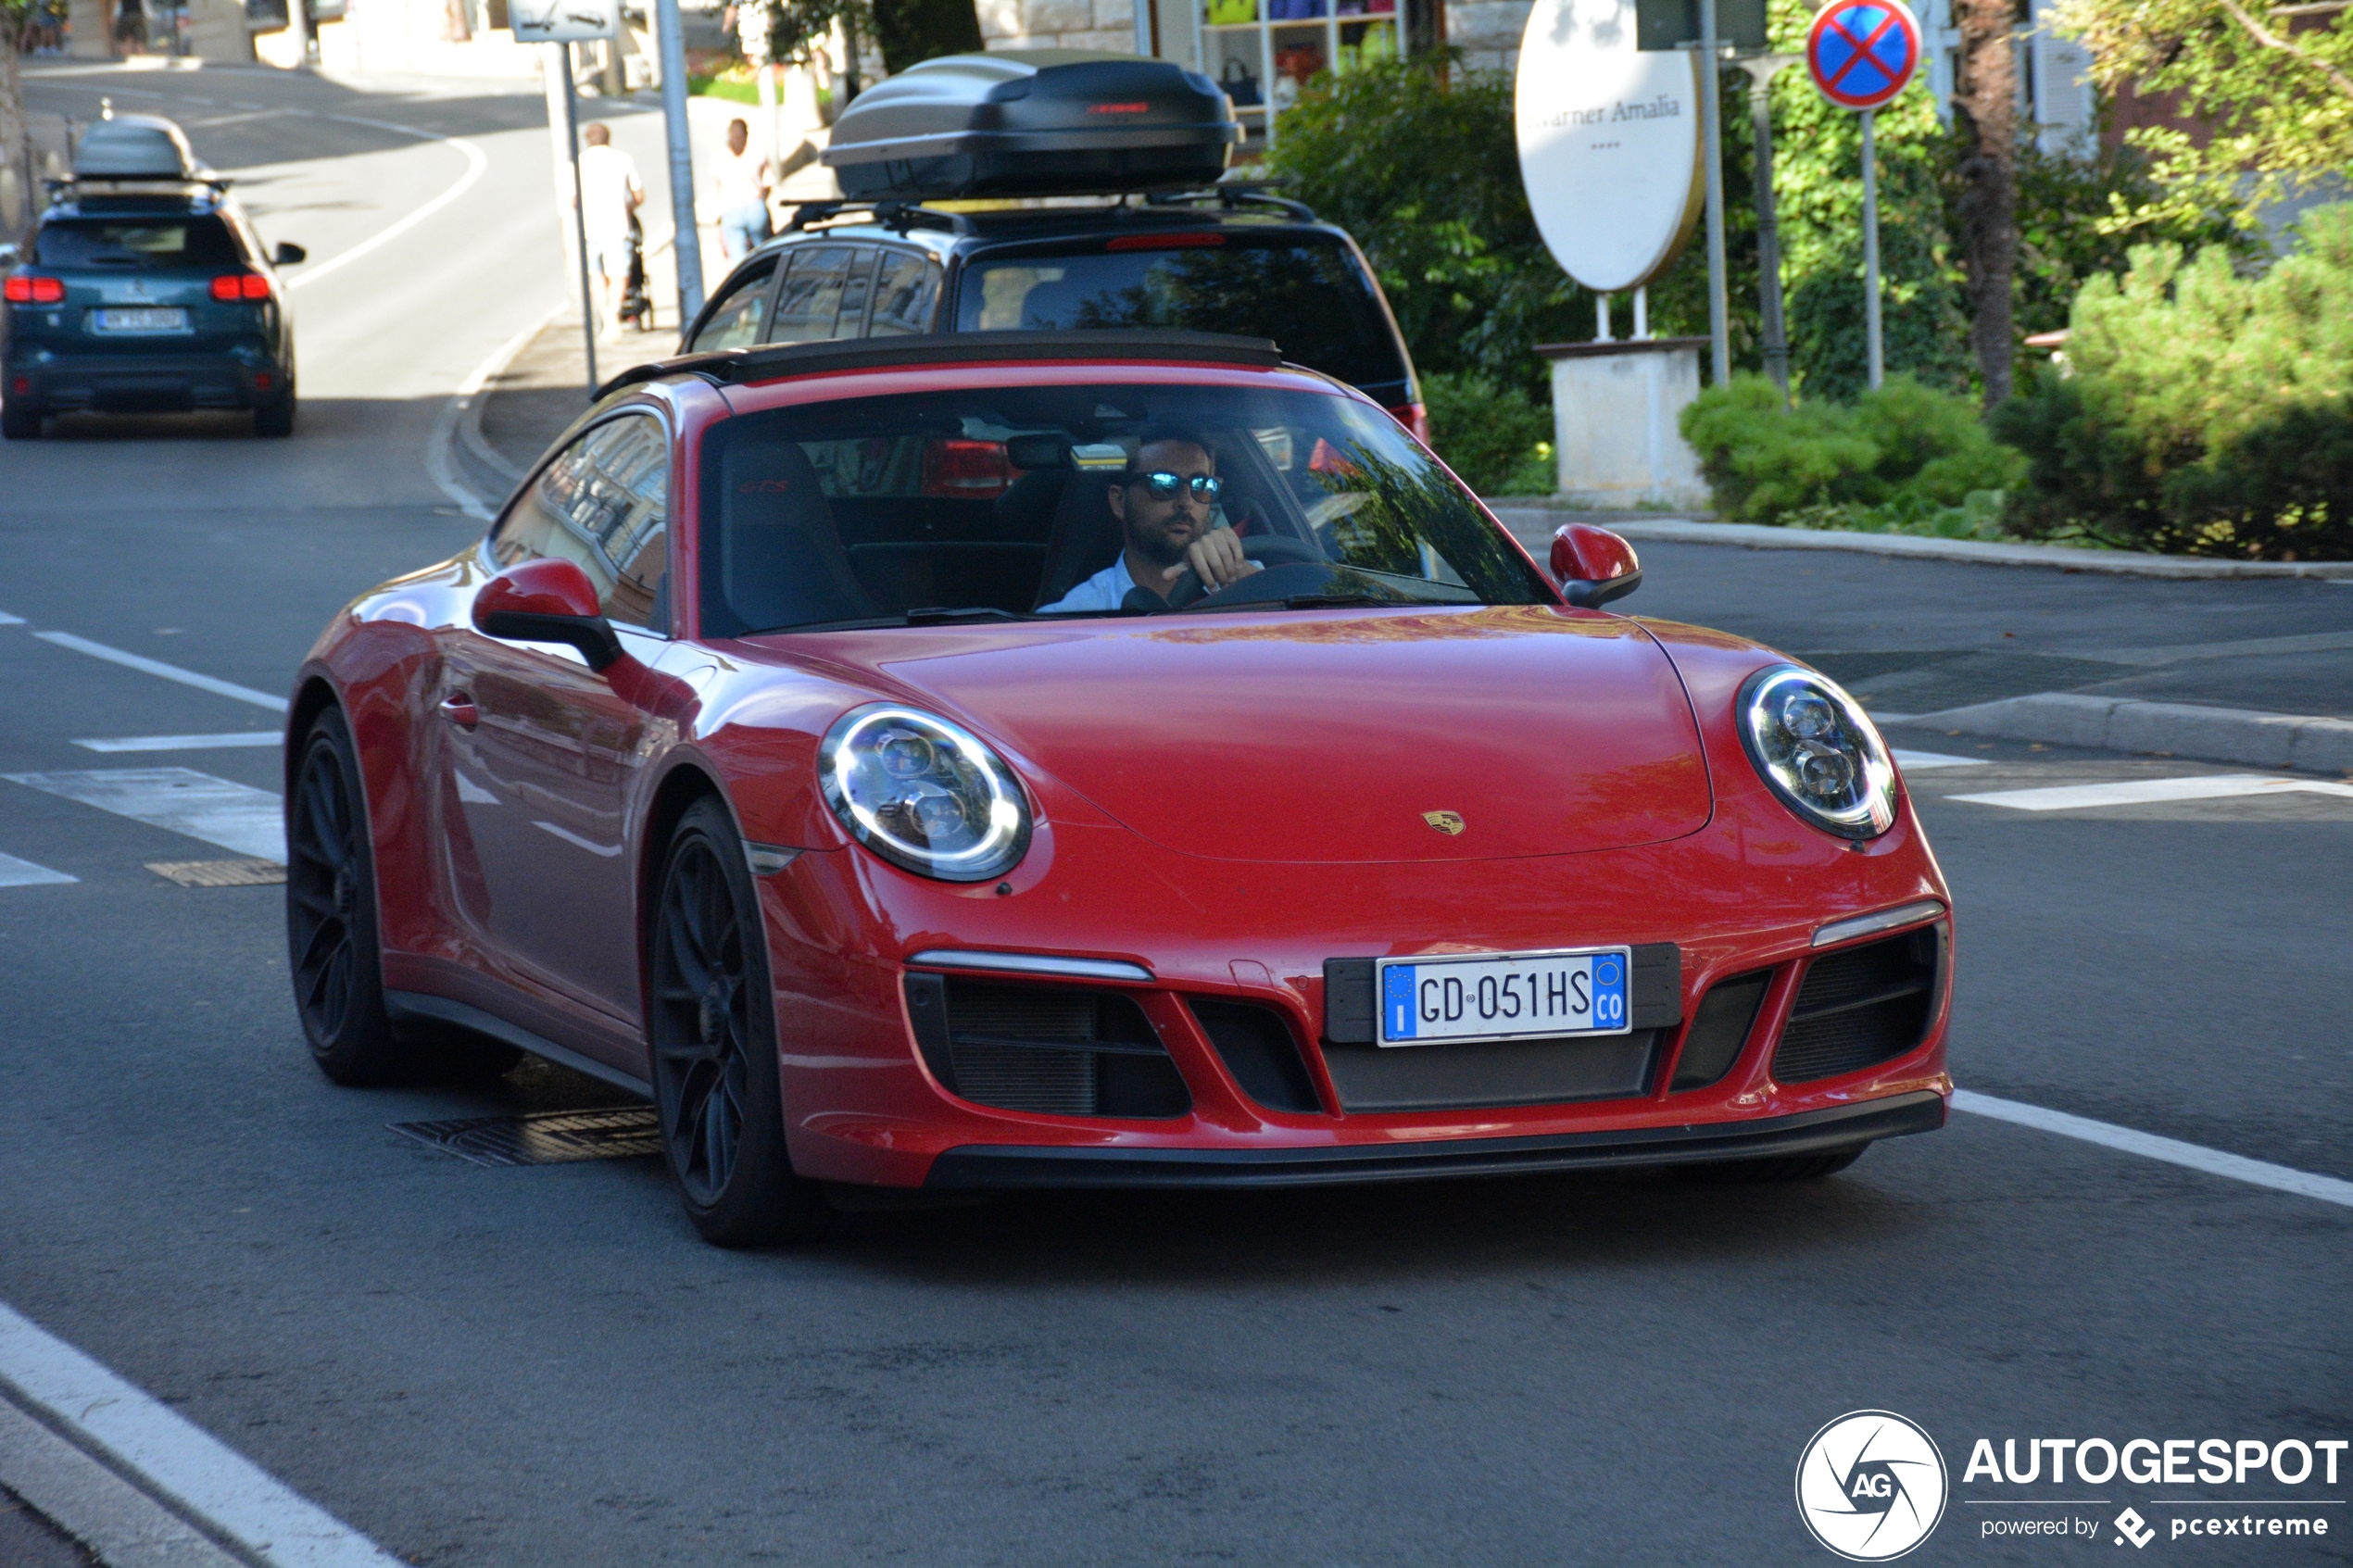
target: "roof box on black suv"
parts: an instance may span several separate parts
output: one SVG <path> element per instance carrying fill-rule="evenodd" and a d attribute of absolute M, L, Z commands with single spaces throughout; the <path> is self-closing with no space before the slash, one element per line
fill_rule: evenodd
<path fill-rule="evenodd" d="M 127 115 L 100 120 L 85 132 L 74 152 L 73 172 L 77 181 L 196 182 L 200 177 L 191 146 L 180 127 L 166 119 L 139 115 Z"/>
<path fill-rule="evenodd" d="M 848 197 L 925 199 L 1099 194 L 1201 186 L 1217 180 L 1243 134 L 1225 94 L 1205 76 L 1169 62 L 1125 55 L 1071 50 L 1038 50 L 944 56 L 927 60 L 859 95 L 836 123 L 824 157 Z"/>

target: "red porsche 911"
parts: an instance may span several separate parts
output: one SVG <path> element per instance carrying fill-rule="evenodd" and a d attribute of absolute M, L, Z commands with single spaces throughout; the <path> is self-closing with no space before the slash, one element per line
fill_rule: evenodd
<path fill-rule="evenodd" d="M 1768 1180 L 1835 1172 L 1877 1139 L 1943 1125 L 1951 947 L 1949 897 L 1883 740 L 1832 681 L 1739 637 L 1601 609 L 1640 582 L 1632 549 L 1600 529 L 1564 528 L 1546 571 L 1379 406 L 1258 341 L 1171 333 L 1000 333 L 799 345 L 692 357 L 631 373 L 554 445 L 477 547 L 361 596 L 324 633 L 298 676 L 287 748 L 290 936 L 296 1005 L 317 1062 L 336 1082 L 384 1081 L 461 1036 L 560 1061 L 647 1096 L 693 1223 L 725 1246 L 810 1233 L 851 1186 L 970 1192 L 1059 1186 L 1243 1187 L 1669 1163 Z"/>

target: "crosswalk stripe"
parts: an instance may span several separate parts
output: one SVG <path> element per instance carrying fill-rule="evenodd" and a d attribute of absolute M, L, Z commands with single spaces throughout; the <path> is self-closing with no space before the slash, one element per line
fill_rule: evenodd
<path fill-rule="evenodd" d="M 172 768 L 44 772 L 5 775 L 13 782 L 223 847 L 243 855 L 283 861 L 285 857 L 281 799 L 274 794 L 187 769 Z"/>
<path fill-rule="evenodd" d="M 0 610 L 0 625 L 19 625 L 26 624 L 24 619 Z"/>
<path fill-rule="evenodd" d="M 1957 1088 L 1951 1098 L 1952 1108 L 2110 1148 L 2120 1151 L 2337 1205 L 2353 1209 L 2353 1183 L 2041 1107 Z"/>
<path fill-rule="evenodd" d="M 278 731 L 77 739 L 72 744 L 94 752 L 113 753 L 249 747 L 278 747 L 284 738 Z"/>
<path fill-rule="evenodd" d="M 289 709 L 287 699 L 86 639 L 69 633 L 51 631 L 32 633 L 40 640 L 113 663 L 230 698 L 283 712 Z"/>
<path fill-rule="evenodd" d="M 78 881 L 76 877 L 0 852 L 0 887 L 72 884 Z"/>
<path fill-rule="evenodd" d="M 2353 785 L 2322 780 L 2256 774 L 2234 774 L 2155 779 L 1948 796 L 1950 800 L 2032 811 L 2060 810 L 2301 793 L 2353 798 Z"/>
<path fill-rule="evenodd" d="M 1990 759 L 1986 759 L 1897 748 L 1892 748 L 1892 755 L 1901 770 L 1909 772 L 1948 768 L 1988 765 Z"/>

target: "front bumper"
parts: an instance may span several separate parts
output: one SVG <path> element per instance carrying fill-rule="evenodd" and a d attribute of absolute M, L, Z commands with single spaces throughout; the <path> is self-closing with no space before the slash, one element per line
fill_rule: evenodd
<path fill-rule="evenodd" d="M 925 1186 L 940 1191 L 1055 1188 L 1262 1188 L 1683 1164 L 1826 1153 L 1882 1138 L 1939 1130 L 1946 1120 L 1946 1097 L 1931 1089 L 1833 1109 L 1743 1123 L 1688 1125 L 1542 1136 L 1483 1138 L 1344 1147 L 1209 1149 L 971 1146 L 948 1149 L 935 1158 Z"/>

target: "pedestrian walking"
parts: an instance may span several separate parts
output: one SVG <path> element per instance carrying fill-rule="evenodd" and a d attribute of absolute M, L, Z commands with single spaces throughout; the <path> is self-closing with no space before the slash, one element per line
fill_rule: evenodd
<path fill-rule="evenodd" d="M 581 224 L 591 268 L 599 277 L 601 331 L 605 341 L 618 341 L 622 329 L 620 304 L 629 278 L 635 245 L 631 233 L 631 218 L 646 197 L 634 158 L 611 144 L 609 127 L 592 122 L 583 132 L 584 148 L 579 160 Z"/>
<path fill-rule="evenodd" d="M 718 213 L 723 255 L 732 263 L 772 236 L 773 227 L 767 200 L 774 183 L 773 161 L 750 149 L 747 120 L 739 118 L 731 120 L 727 132 L 727 154 L 718 160 L 713 178 L 714 208 Z"/>

